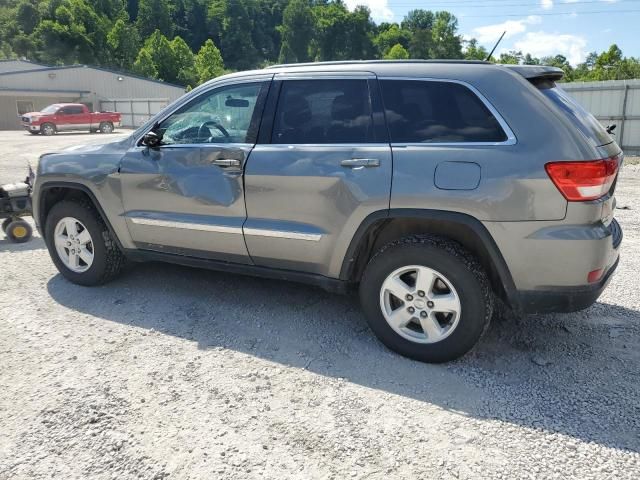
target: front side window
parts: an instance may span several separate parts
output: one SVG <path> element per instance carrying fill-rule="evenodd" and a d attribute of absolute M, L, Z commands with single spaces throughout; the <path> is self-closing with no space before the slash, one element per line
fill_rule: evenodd
<path fill-rule="evenodd" d="M 392 143 L 455 143 L 478 142 L 501 142 L 507 140 L 507 136 L 495 117 L 475 93 L 462 84 L 450 82 L 408 80 L 381 80 L 381 84 L 386 118 Z"/>
<path fill-rule="evenodd" d="M 368 85 L 366 80 L 337 79 L 327 80 L 292 80 L 284 81 L 280 92 L 271 141 L 275 144 L 330 144 L 353 143 L 372 143 L 374 134 Z"/>
<path fill-rule="evenodd" d="M 213 143 L 254 143 L 256 131 L 254 115 L 261 115 L 261 111 L 257 111 L 256 106 L 259 102 L 261 92 L 265 84 L 261 82 L 222 87 L 202 94 L 172 114 L 160 123 L 155 132 L 162 136 L 162 145 Z"/>

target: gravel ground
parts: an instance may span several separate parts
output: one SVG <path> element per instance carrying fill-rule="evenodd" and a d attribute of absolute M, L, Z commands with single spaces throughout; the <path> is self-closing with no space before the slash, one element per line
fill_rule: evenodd
<path fill-rule="evenodd" d="M 99 288 L 84 288 L 67 283 L 54 269 L 40 237 L 20 246 L 0 238 L 0 479 L 131 479 L 376 478 L 421 479 L 512 478 L 639 479 L 640 471 L 640 247 L 640 166 L 629 166 L 619 180 L 617 216 L 625 231 L 620 268 L 599 303 L 582 313 L 496 320 L 479 346 L 464 359 L 441 367 L 413 362 L 387 351 L 371 334 L 354 298 L 332 295 L 307 286 L 151 263 L 132 266 L 119 280 Z M 47 140 L 17 132 L 1 132 L 0 183 L 19 179 L 24 160 L 63 146 L 105 139 L 99 135 L 60 135 Z"/>

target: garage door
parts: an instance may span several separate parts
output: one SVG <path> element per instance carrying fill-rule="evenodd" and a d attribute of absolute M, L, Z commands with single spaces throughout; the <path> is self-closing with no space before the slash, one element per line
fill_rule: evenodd
<path fill-rule="evenodd" d="M 147 122 L 151 117 L 157 113 L 168 104 L 169 99 L 115 99 L 111 100 L 102 100 L 100 103 L 100 111 L 114 111 L 122 113 L 122 127 L 138 127 Z"/>

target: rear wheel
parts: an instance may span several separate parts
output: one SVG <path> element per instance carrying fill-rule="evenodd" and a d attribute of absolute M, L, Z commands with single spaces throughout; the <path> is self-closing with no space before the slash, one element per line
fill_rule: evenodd
<path fill-rule="evenodd" d="M 89 286 L 103 284 L 118 275 L 124 264 L 125 259 L 111 235 L 109 230 L 99 214 L 91 204 L 81 201 L 62 201 L 52 207 L 47 217 L 45 229 L 47 247 L 54 263 L 62 275 L 73 283 Z"/>
<path fill-rule="evenodd" d="M 46 123 L 42 125 L 41 124 L 40 131 L 41 133 L 46 136 L 50 136 L 55 134 L 56 132 L 56 126 L 50 123 Z"/>
<path fill-rule="evenodd" d="M 467 353 L 478 341 L 488 326 L 493 311 L 493 299 L 486 274 L 474 258 L 458 244 L 442 238 L 426 236 L 417 236 L 403 239 L 385 246 L 371 260 L 366 268 L 360 284 L 360 298 L 370 326 L 379 339 L 389 348 L 403 355 L 421 361 L 437 363 L 453 360 Z"/>
<path fill-rule="evenodd" d="M 100 129 L 101 133 L 108 134 L 112 133 L 114 130 L 114 125 L 110 122 L 103 122 L 101 123 L 100 124 Z"/>
<path fill-rule="evenodd" d="M 5 233 L 10 240 L 15 243 L 25 243 L 31 238 L 32 234 L 32 228 L 29 223 L 21 219 L 17 219 L 10 222 L 6 227 Z"/>

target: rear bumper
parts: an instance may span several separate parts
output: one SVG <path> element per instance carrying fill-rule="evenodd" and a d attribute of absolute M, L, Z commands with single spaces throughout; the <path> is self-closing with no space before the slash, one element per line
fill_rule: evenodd
<path fill-rule="evenodd" d="M 619 263 L 619 257 L 615 262 L 608 270 L 600 281 L 596 283 L 577 287 L 551 287 L 546 290 L 524 291 L 519 292 L 520 303 L 523 313 L 529 314 L 540 313 L 566 313 L 579 311 L 587 308 L 595 303 L 608 284 Z"/>
<path fill-rule="evenodd" d="M 619 248 L 622 241 L 623 234 L 618 222 L 614 218 L 608 228 L 610 235 L 607 239 L 610 243 L 608 256 L 609 260 L 605 272 L 600 280 L 594 283 L 576 286 L 556 286 L 544 287 L 534 290 L 522 290 L 518 291 L 520 304 L 523 313 L 563 313 L 579 311 L 589 307 L 597 300 L 608 284 L 619 263 Z"/>

